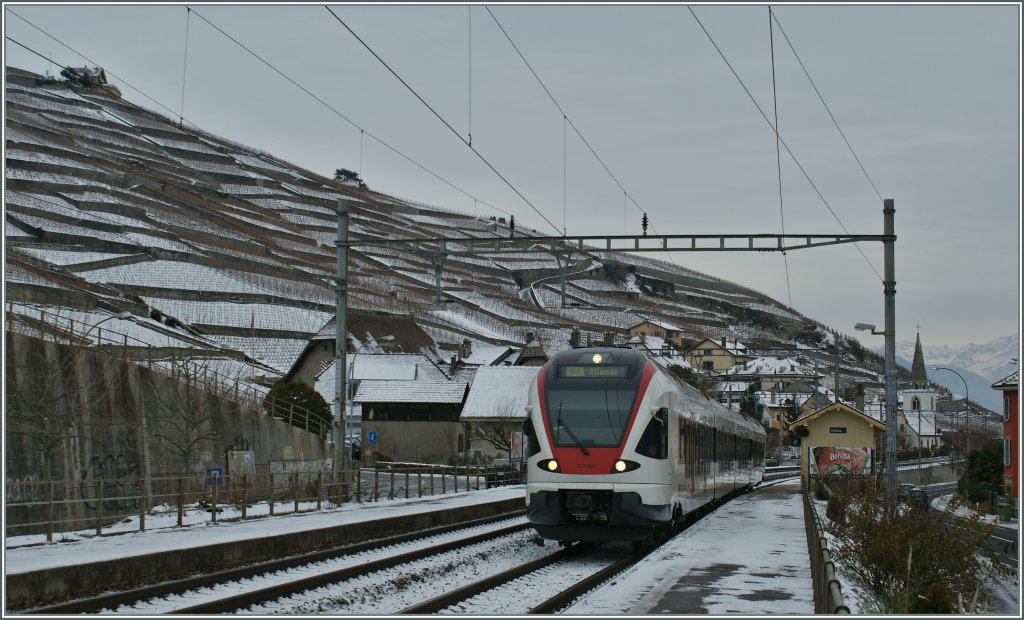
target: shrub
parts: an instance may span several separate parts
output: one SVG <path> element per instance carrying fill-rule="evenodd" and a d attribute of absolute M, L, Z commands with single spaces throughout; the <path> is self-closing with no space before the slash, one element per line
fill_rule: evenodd
<path fill-rule="evenodd" d="M 888 507 L 883 493 L 872 485 L 865 485 L 849 504 L 845 523 L 834 521 L 831 528 L 837 539 L 834 551 L 836 557 L 858 581 L 876 597 L 882 614 L 903 614 L 912 613 L 941 614 L 956 613 L 961 600 L 972 600 L 987 578 L 1008 577 L 1012 573 L 988 546 L 986 541 L 995 528 L 975 514 L 968 518 L 948 517 L 956 521 L 955 527 L 946 527 L 942 518 L 935 518 L 927 511 Z M 949 507 L 955 511 L 955 500 Z"/>

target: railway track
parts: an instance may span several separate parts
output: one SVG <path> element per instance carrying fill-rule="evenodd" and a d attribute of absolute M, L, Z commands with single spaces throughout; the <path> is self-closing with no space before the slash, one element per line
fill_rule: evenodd
<path fill-rule="evenodd" d="M 45 615 L 94 613 L 119 610 L 145 612 L 146 601 L 186 596 L 190 593 L 260 577 L 361 554 L 365 554 L 437 538 L 449 538 L 427 548 L 436 552 L 509 533 L 528 529 L 523 510 L 515 513 L 352 545 L 329 549 L 178 580 L 25 610 L 23 613 Z M 232 599 L 230 605 L 214 601 L 171 610 L 162 610 L 156 613 L 220 613 L 246 607 L 244 595 Z M 249 594 L 250 605 L 293 593 L 300 579 L 257 590 Z M 396 552 L 384 557 L 364 563 L 360 567 L 376 566 L 382 568 L 408 561 L 424 550 L 402 553 Z M 485 529 L 484 533 L 468 536 L 458 534 L 472 529 Z M 305 580 L 304 590 L 315 586 L 316 576 Z M 225 607 L 239 603 L 230 610 Z M 507 525 L 499 525 L 503 521 L 509 521 Z M 209 605 L 208 610 L 204 610 L 203 605 Z"/>
<path fill-rule="evenodd" d="M 535 537 L 521 513 L 511 519 L 507 516 L 314 553 L 27 611 L 34 614 L 115 613 L 203 615 L 244 611 L 255 613 L 367 613 L 554 614 L 636 563 L 658 546 L 651 543 L 636 551 L 627 543 L 600 545 L 577 544 L 565 550 Z M 714 508 L 710 507 L 669 531 L 665 540 L 691 526 Z"/>

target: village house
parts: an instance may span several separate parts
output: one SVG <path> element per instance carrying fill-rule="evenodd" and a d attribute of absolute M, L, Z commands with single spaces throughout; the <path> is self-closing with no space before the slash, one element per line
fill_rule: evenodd
<path fill-rule="evenodd" d="M 465 435 L 468 439 L 468 461 L 477 463 L 488 462 L 494 458 L 519 458 L 522 452 L 515 454 L 515 448 L 521 445 L 522 425 L 526 416 L 525 410 L 530 386 L 540 370 L 535 366 L 492 366 L 478 369 L 469 390 L 460 420 L 463 424 Z"/>
<path fill-rule="evenodd" d="M 453 464 L 463 458 L 467 445 L 462 425 L 459 421 L 468 390 L 468 384 L 449 381 L 436 382 L 363 380 L 355 393 L 354 400 L 361 404 L 363 415 L 361 435 L 362 457 L 364 464 L 373 464 L 380 460 L 404 462 Z"/>
<path fill-rule="evenodd" d="M 648 319 L 629 328 L 628 333 L 630 338 L 656 337 L 661 339 L 676 348 L 682 348 L 683 330 L 679 327 L 665 321 L 653 319 Z"/>
<path fill-rule="evenodd" d="M 695 345 L 686 353 L 686 359 L 693 368 L 705 372 L 720 374 L 737 365 L 752 359 L 745 345 L 737 341 L 723 337 L 718 340 L 706 338 Z"/>
<path fill-rule="evenodd" d="M 1002 392 L 1003 398 L 1002 418 L 1003 424 L 1003 466 L 1004 494 L 1013 498 L 1014 502 L 1018 501 L 1019 459 L 1019 422 L 1018 418 L 1019 408 L 1018 392 L 1019 372 L 1015 370 L 1012 374 L 992 384 L 992 388 Z"/>

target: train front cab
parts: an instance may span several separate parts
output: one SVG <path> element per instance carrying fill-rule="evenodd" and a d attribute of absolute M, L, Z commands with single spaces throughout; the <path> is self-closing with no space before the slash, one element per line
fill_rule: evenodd
<path fill-rule="evenodd" d="M 639 541 L 651 537 L 657 526 L 668 524 L 673 517 L 672 480 L 669 457 L 670 419 L 667 408 L 653 406 L 664 379 L 642 354 L 627 349 L 613 350 L 576 349 L 558 354 L 539 375 L 531 403 L 527 441 L 529 449 L 528 520 L 542 538 L 563 541 Z M 598 354 L 604 367 L 592 363 Z"/>

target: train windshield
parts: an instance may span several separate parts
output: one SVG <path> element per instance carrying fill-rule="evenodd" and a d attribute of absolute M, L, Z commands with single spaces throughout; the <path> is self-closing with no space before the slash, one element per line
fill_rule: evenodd
<path fill-rule="evenodd" d="M 615 447 L 621 445 L 637 398 L 645 360 L 642 354 L 628 349 L 574 349 L 557 354 L 549 366 L 545 380 L 545 405 L 552 440 L 557 447 Z"/>

